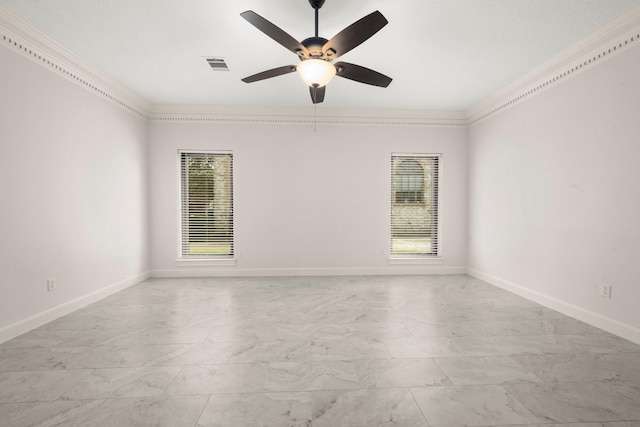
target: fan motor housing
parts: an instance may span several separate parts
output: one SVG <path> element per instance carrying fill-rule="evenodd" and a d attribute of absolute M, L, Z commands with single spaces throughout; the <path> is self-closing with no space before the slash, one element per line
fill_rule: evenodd
<path fill-rule="evenodd" d="M 335 54 L 332 49 L 326 52 L 322 51 L 324 46 L 328 40 L 324 38 L 320 37 L 309 37 L 301 42 L 302 45 L 308 49 L 310 58 L 324 59 L 325 57 L 329 58 Z"/>

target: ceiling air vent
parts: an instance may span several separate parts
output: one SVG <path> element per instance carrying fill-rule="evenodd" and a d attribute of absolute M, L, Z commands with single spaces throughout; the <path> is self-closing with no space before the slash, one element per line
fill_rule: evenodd
<path fill-rule="evenodd" d="M 228 66 L 222 58 L 205 58 L 211 69 L 215 71 L 229 71 L 229 67 Z"/>

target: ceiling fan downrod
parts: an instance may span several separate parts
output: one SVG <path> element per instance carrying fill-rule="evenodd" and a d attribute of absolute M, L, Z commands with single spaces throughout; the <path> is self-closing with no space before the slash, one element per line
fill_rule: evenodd
<path fill-rule="evenodd" d="M 323 5 L 325 2 L 325 0 L 309 0 L 309 2 L 311 6 L 315 11 L 315 37 L 318 38 L 319 36 L 319 10 Z"/>

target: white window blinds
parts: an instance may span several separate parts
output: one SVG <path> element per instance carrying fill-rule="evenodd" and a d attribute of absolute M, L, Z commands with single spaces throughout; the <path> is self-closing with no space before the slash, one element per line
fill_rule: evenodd
<path fill-rule="evenodd" d="M 180 187 L 181 191 L 180 204 L 181 229 L 180 242 L 180 258 L 187 259 L 208 259 L 224 257 L 233 257 L 234 251 L 233 206 L 233 159 L 231 153 L 180 152 Z"/>
<path fill-rule="evenodd" d="M 436 155 L 412 155 L 392 154 L 391 159 L 391 249 L 390 253 L 392 257 L 415 256 L 438 256 L 438 185 L 440 156 Z"/>

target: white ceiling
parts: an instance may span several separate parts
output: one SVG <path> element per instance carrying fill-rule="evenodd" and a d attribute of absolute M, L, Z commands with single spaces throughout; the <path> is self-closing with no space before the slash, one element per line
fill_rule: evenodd
<path fill-rule="evenodd" d="M 152 103 L 163 104 L 270 107 L 309 107 L 311 103 L 308 90 L 295 73 L 249 84 L 241 82 L 241 78 L 275 67 L 298 63 L 295 55 L 264 35 L 238 15 L 245 10 L 253 10 L 301 41 L 314 34 L 314 13 L 307 0 L 0 0 L 0 4 Z M 395 79 L 384 89 L 337 78 L 328 84 L 324 106 L 342 108 L 369 108 L 464 111 L 633 8 L 640 5 L 639 0 L 328 0 L 320 11 L 320 35 L 328 39 L 348 25 L 375 10 L 382 12 L 390 23 L 370 39 L 344 56 L 342 60 L 374 69 Z M 203 57 L 224 57 L 231 71 L 211 71 Z"/>

